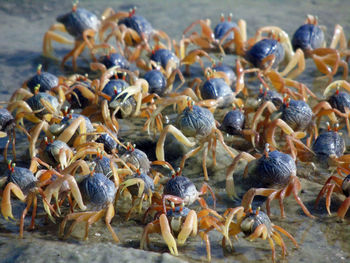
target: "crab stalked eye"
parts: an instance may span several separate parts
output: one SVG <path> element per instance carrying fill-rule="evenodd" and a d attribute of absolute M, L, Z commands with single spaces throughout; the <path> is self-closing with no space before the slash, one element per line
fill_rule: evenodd
<path fill-rule="evenodd" d="M 11 172 L 15 172 L 14 171 L 16 165 L 17 164 L 13 163 L 11 165 Z"/>
<path fill-rule="evenodd" d="M 269 146 L 270 146 L 267 142 L 265 145 L 264 153 L 267 159 L 269 157 L 269 153 L 270 151 Z"/>
<path fill-rule="evenodd" d="M 256 210 L 255 214 L 258 215 L 260 211 L 261 208 L 259 206 Z"/>
<path fill-rule="evenodd" d="M 37 74 L 40 75 L 42 70 L 42 64 L 39 64 L 37 68 Z"/>
<path fill-rule="evenodd" d="M 11 170 L 11 168 L 12 160 L 8 160 L 8 169 Z"/>

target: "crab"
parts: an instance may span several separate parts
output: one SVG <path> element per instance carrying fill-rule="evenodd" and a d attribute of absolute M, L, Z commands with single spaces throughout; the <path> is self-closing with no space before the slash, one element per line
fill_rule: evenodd
<path fill-rule="evenodd" d="M 230 208 L 226 210 L 223 217 L 225 218 L 225 230 L 226 236 L 233 236 L 235 239 L 239 233 L 243 232 L 246 237 L 249 241 L 253 241 L 259 238 L 264 240 L 268 239 L 272 252 L 272 262 L 276 262 L 275 244 L 273 243 L 275 242 L 281 247 L 282 251 L 282 257 L 284 260 L 287 250 L 286 246 L 280 234 L 281 233 L 289 238 L 297 249 L 299 247 L 296 241 L 293 236 L 284 229 L 272 223 L 267 214 L 260 210 L 260 206 L 258 209 L 254 210 L 250 207 L 248 211 L 244 212 L 245 208 L 241 206 L 234 208 Z M 225 239 L 225 235 L 222 241 L 224 247 L 226 245 L 226 241 L 231 241 Z"/>
<path fill-rule="evenodd" d="M 312 58 L 318 70 L 326 76 L 329 80 L 328 84 L 332 82 L 333 77 L 337 72 L 339 67 L 343 67 L 343 78 L 346 79 L 348 74 L 348 64 L 342 60 L 342 56 L 349 53 L 343 28 L 338 23 L 335 27 L 334 32 L 330 46 L 327 49 L 324 34 L 322 27 L 318 25 L 318 21 L 317 17 L 308 14 L 304 25 L 300 26 L 293 35 L 292 44 L 294 50 L 301 49 L 304 53 L 306 58 Z M 339 42 L 340 46 L 338 51 L 336 48 Z"/>
<path fill-rule="evenodd" d="M 16 111 L 15 117 L 18 129 L 19 128 L 27 133 L 23 123 L 23 118 L 27 119 L 34 123 L 39 123 L 43 120 L 50 121 L 53 117 L 60 116 L 61 104 L 55 96 L 43 92 L 39 92 L 40 84 L 34 88 L 34 94 L 27 90 L 21 88 L 16 91 L 12 96 L 8 105 L 7 109 L 11 112 Z"/>
<path fill-rule="evenodd" d="M 74 37 L 74 48 L 67 54 L 63 58 L 61 63 L 62 67 L 71 56 L 72 58 L 72 65 L 75 72 L 77 68 L 77 57 L 84 51 L 85 47 L 89 48 L 92 57 L 95 59 L 93 52 L 91 51 L 99 45 L 95 45 L 94 37 L 99 30 L 100 26 L 103 26 L 97 16 L 91 12 L 83 8 L 78 8 L 76 3 L 74 3 L 71 12 L 58 16 L 56 19 L 58 23 L 52 25 L 45 34 L 43 40 L 43 55 L 49 57 L 53 57 L 52 52 L 53 52 L 52 41 L 55 41 L 64 44 L 72 45 L 72 41 L 56 32 L 59 31 L 66 33 Z M 102 16 L 108 13 L 107 9 Z"/>
<path fill-rule="evenodd" d="M 77 212 L 71 213 L 66 216 L 62 222 L 60 226 L 59 235 L 66 238 L 69 237 L 77 223 L 86 222 L 86 225 L 84 239 L 87 239 L 88 237 L 89 226 L 99 220 L 105 215 L 105 222 L 115 242 L 119 243 L 120 241 L 113 228 L 110 223 L 113 218 L 115 214 L 113 203 L 119 186 L 114 183 L 110 180 L 102 173 L 95 173 L 93 170 L 90 174 L 85 177 L 83 181 L 79 183 L 81 193 L 87 205 L 89 211 L 83 212 Z M 69 220 L 74 220 L 70 227 L 65 236 L 64 237 L 64 232 L 66 224 Z"/>
<path fill-rule="evenodd" d="M 340 132 L 338 132 L 339 126 L 338 124 L 335 124 L 332 131 L 330 124 L 327 122 L 328 130 L 319 135 L 313 143 L 310 151 L 306 150 L 300 150 L 299 159 L 304 162 L 309 163 L 314 161 L 321 167 L 327 168 L 331 167 L 335 167 L 339 174 L 341 170 L 350 168 L 350 154 L 344 154 L 346 149 L 344 140 Z"/>
<path fill-rule="evenodd" d="M 199 78 L 195 78 L 190 86 L 195 86 L 196 95 L 197 95 L 199 99 L 203 100 L 217 100 L 218 106 L 222 108 L 226 107 L 235 103 L 242 104 L 242 102 L 238 99 L 236 99 L 236 95 L 242 90 L 237 90 L 233 93 L 228 76 L 222 72 L 217 72 L 210 68 L 206 68 L 205 71 L 206 80 L 203 81 Z"/>
<path fill-rule="evenodd" d="M 234 187 L 234 183 L 233 174 L 238 163 L 243 159 L 249 161 L 244 172 L 243 178 L 248 181 L 249 190 L 244 195 L 242 199 L 242 205 L 245 209 L 246 212 L 252 203 L 255 196 L 267 196 L 266 206 L 267 214 L 270 215 L 270 204 L 273 199 L 278 199 L 279 201 L 281 213 L 281 217 L 285 217 L 283 202 L 284 198 L 292 194 L 297 202 L 308 217 L 314 218 L 303 203 L 298 194 L 301 189 L 301 184 L 296 174 L 296 166 L 295 162 L 291 156 L 276 150 L 271 151 L 268 143 L 265 146 L 264 154 L 258 159 L 246 152 L 243 152 L 237 155 L 230 166 L 228 167 L 226 175 L 226 192 L 230 198 L 237 197 Z"/>
<path fill-rule="evenodd" d="M 213 31 L 210 27 L 211 22 L 209 19 L 203 20 L 196 20 L 184 30 L 183 34 L 183 38 L 188 39 L 190 43 L 194 44 L 200 47 L 200 48 L 209 52 L 217 52 L 219 51 L 223 54 L 228 51 L 227 49 L 231 43 L 229 42 L 233 39 L 233 35 L 232 31 L 234 27 L 239 34 L 239 37 L 245 42 L 247 37 L 246 36 L 246 22 L 241 19 L 236 23 L 232 21 L 232 14 L 230 13 L 225 22 L 224 14 L 221 14 L 220 21 L 215 27 Z M 187 38 L 186 34 L 192 30 L 196 25 L 200 25 L 201 29 L 201 35 L 196 32 L 192 32 Z M 221 41 L 227 32 L 232 32 L 225 37 L 226 42 Z"/>
<path fill-rule="evenodd" d="M 235 107 L 231 110 L 226 113 L 219 127 L 220 130 L 230 135 L 241 136 L 248 140 L 253 136 L 254 136 L 255 140 L 255 142 L 259 142 L 259 133 L 256 132 L 251 129 L 246 128 L 246 117 L 244 108 L 244 104 L 238 109 Z"/>
<path fill-rule="evenodd" d="M 183 246 L 189 236 L 196 236 L 198 234 L 206 244 L 207 258 L 209 262 L 211 259 L 210 244 L 209 237 L 207 233 L 212 230 L 215 229 L 224 235 L 223 225 L 221 222 L 223 219 L 216 211 L 208 208 L 204 209 L 197 213 L 195 211 L 185 207 L 182 201 L 179 206 L 175 206 L 175 204 L 171 202 L 171 207 L 167 207 L 166 211 L 162 211 L 164 206 L 154 206 L 152 209 L 163 212 L 154 221 L 147 224 L 143 232 L 140 244 L 140 249 L 147 249 L 149 242 L 149 235 L 153 233 L 161 233 L 165 242 L 167 244 L 171 254 L 178 256 L 177 244 Z M 174 235 L 176 239 L 175 241 Z"/>
<path fill-rule="evenodd" d="M 158 160 L 164 161 L 164 144 L 166 136 L 168 132 L 172 133 L 180 142 L 189 147 L 194 147 L 197 142 L 192 142 L 186 137 L 193 137 L 199 141 L 199 146 L 187 153 L 182 159 L 179 167 L 180 167 L 181 172 L 185 164 L 185 161 L 196 154 L 202 149 L 204 148 L 203 153 L 203 163 L 202 163 L 205 181 L 209 180 L 206 166 L 206 162 L 208 151 L 212 149 L 214 166 L 216 163 L 215 153 L 216 141 L 218 139 L 228 154 L 234 159 L 235 155 L 224 142 L 222 133 L 220 131 L 216 126 L 215 120 L 212 113 L 207 109 L 193 104 L 193 101 L 188 101 L 188 106 L 177 116 L 176 125 L 179 129 L 170 124 L 163 129 L 159 137 L 156 148 L 156 155 Z M 203 147 L 208 143 L 207 147 Z"/>
<path fill-rule="evenodd" d="M 149 203 L 151 203 L 153 193 L 155 190 L 155 185 L 159 178 L 157 177 L 152 178 L 146 174 L 137 169 L 136 173 L 133 174 L 131 178 L 125 178 L 121 185 L 121 191 L 117 195 L 122 194 L 124 190 L 128 190 L 132 197 L 132 206 L 128 212 L 126 218 L 128 221 L 132 213 L 136 207 L 135 201 L 139 198 L 139 205 L 138 203 L 139 213 L 142 209 L 143 200 L 149 200 Z"/>
<path fill-rule="evenodd" d="M 30 144 L 30 153 L 31 157 L 35 156 L 37 151 L 35 146 L 39 137 L 41 131 L 43 131 L 51 138 L 56 137 L 60 141 L 69 145 L 77 146 L 86 142 L 87 138 L 87 134 L 91 133 L 95 131 L 95 129 L 89 119 L 85 115 L 76 114 L 71 111 L 69 113 L 65 111 L 65 117 L 58 119 L 59 123 L 54 123 L 50 125 L 48 122 L 44 121 L 39 122 L 33 129 L 29 138 Z"/>
<path fill-rule="evenodd" d="M 329 215 L 331 215 L 330 209 L 331 201 L 331 196 L 333 192 L 339 193 L 345 195 L 345 199 L 342 203 L 337 212 L 337 214 L 340 219 L 344 219 L 345 216 L 350 206 L 350 175 L 348 175 L 344 178 L 340 178 L 336 176 L 331 176 L 329 177 L 320 191 L 316 199 L 315 205 L 317 205 L 325 193 L 326 195 L 326 208 Z"/>
<path fill-rule="evenodd" d="M 28 88 L 33 94 L 35 91 L 35 87 L 40 84 L 40 87 L 39 92 L 44 92 L 49 91 L 58 86 L 60 82 L 59 78 L 52 74 L 48 72 L 42 71 L 42 66 L 40 63 L 37 68 L 37 70 L 36 74 L 27 80 L 23 83 L 22 88 Z"/>
<path fill-rule="evenodd" d="M 201 196 L 205 194 L 209 191 L 212 197 L 213 201 L 213 208 L 216 209 L 216 200 L 215 195 L 211 187 L 207 183 L 203 183 L 202 188 L 198 191 L 192 181 L 188 178 L 180 175 L 179 168 L 177 172 L 172 174 L 172 178 L 169 179 L 164 186 L 163 191 L 163 195 L 162 199 L 163 203 L 163 206 L 165 206 L 165 200 L 167 200 L 169 196 L 176 196 L 181 198 L 186 206 L 188 206 L 197 201 L 199 202 L 202 208 L 209 208 L 205 201 Z"/>
<path fill-rule="evenodd" d="M 286 134 L 287 144 L 294 159 L 296 159 L 297 152 L 295 144 L 307 150 L 309 148 L 299 140 L 307 135 L 304 131 L 307 131 L 310 135 L 307 141 L 307 145 L 310 145 L 312 138 L 318 136 L 318 131 L 314 120 L 324 115 L 328 116 L 332 123 L 336 123 L 337 119 L 330 104 L 325 101 L 320 102 L 311 109 L 309 105 L 304 100 L 292 100 L 286 95 L 283 100 L 283 104 L 279 106 L 278 110 L 271 101 L 265 101 L 256 112 L 253 118 L 252 125 L 252 130 L 258 132 L 263 126 L 266 142 L 272 145 L 273 147 L 278 148 L 274 135 L 277 127 L 279 127 Z M 259 119 L 266 108 L 268 113 L 264 121 L 259 122 Z M 271 121 L 269 121 L 269 116 L 272 116 Z M 254 143 L 253 139 L 251 143 Z M 252 140 L 254 137 L 253 133 Z"/>
<path fill-rule="evenodd" d="M 31 164 L 30 169 L 15 166 L 15 164 L 10 161 L 8 163 L 8 170 L 1 180 L 2 184 L 6 184 L 2 195 L 1 208 L 1 213 L 7 221 L 9 217 L 14 220 L 12 212 L 10 195 L 11 197 L 11 192 L 15 194 L 15 196 L 23 202 L 26 202 L 26 207 L 22 213 L 20 223 L 20 231 L 19 235 L 22 239 L 24 228 L 24 219 L 31 206 L 33 205 L 32 220 L 31 219 L 30 229 L 34 229 L 34 220 L 36 215 L 37 205 L 37 194 L 40 194 L 43 198 L 43 202 L 45 210 L 51 220 L 54 220 L 51 215 L 51 211 L 56 212 L 50 204 L 52 193 L 49 192 L 47 186 L 44 191 L 41 187 L 45 185 L 46 178 L 54 175 L 61 179 L 56 181 L 55 185 L 59 190 L 65 180 L 67 181 L 75 199 L 81 209 L 85 209 L 82 199 L 75 180 L 71 175 L 63 175 L 52 169 L 44 170 L 37 170 L 37 159 L 33 159 Z M 48 167 L 48 165 L 39 160 L 40 164 L 43 164 Z"/>
<path fill-rule="evenodd" d="M 336 90 L 334 94 L 329 96 L 327 100 L 328 102 L 331 106 L 334 112 L 339 116 L 345 119 L 346 126 L 348 131 L 348 135 L 350 136 L 350 125 L 349 118 L 350 110 L 349 112 L 350 106 L 350 96 L 348 92 L 346 92 L 346 91 L 350 91 L 350 85 L 347 81 L 343 80 L 339 80 L 333 82 L 326 87 L 323 94 L 325 97 L 329 95 L 330 91 L 335 88 L 336 88 Z M 340 88 L 344 88 L 346 90 L 344 91 L 340 91 Z"/>
<path fill-rule="evenodd" d="M 149 46 L 149 41 L 153 39 L 159 44 L 160 39 L 165 39 L 168 49 L 171 45 L 171 41 L 167 34 L 163 31 L 159 30 L 155 30 L 149 22 L 142 16 L 136 14 L 136 6 L 128 12 L 118 12 L 116 13 L 111 9 L 108 10 L 109 15 L 105 16 L 104 23 L 99 32 L 99 37 L 101 42 L 107 43 L 111 37 L 115 36 L 116 42 L 121 51 L 120 43 L 124 48 L 123 52 L 129 59 L 129 61 L 135 61 L 139 57 L 141 53 L 144 49 L 149 52 L 151 50 Z M 111 32 L 104 38 L 104 34 L 109 28 Z M 135 47 L 134 51 L 130 51 L 128 47 Z M 162 45 L 162 47 L 167 47 L 163 45 Z"/>
<path fill-rule="evenodd" d="M 15 126 L 16 126 L 14 117 L 12 115 L 8 110 L 4 108 L 0 108 L 0 138 L 2 138 L 8 136 L 8 140 L 4 149 L 4 154 L 3 152 L 4 159 L 7 163 L 7 152 L 10 141 L 12 144 L 12 149 L 14 161 L 16 158 L 16 152 L 15 145 L 16 139 Z"/>

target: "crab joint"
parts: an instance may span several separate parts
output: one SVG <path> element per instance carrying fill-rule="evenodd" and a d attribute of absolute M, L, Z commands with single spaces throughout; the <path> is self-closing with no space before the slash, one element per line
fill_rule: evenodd
<path fill-rule="evenodd" d="M 270 148 L 269 150 L 269 145 L 267 142 L 265 145 L 264 153 L 266 158 L 270 157 L 269 156 L 269 154 Z"/>

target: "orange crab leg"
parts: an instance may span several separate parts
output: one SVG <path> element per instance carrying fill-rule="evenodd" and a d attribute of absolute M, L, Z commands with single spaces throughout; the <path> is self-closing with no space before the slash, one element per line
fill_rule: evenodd
<path fill-rule="evenodd" d="M 149 238 L 148 235 L 152 233 L 161 233 L 161 229 L 159 220 L 156 220 L 148 224 L 147 225 L 144 230 L 142 236 L 140 243 L 140 249 L 147 249 L 147 246 L 149 242 Z"/>
<path fill-rule="evenodd" d="M 297 242 L 291 234 L 281 227 L 276 225 L 273 225 L 272 227 L 280 232 L 289 238 L 297 248 L 299 247 Z"/>
<path fill-rule="evenodd" d="M 27 203 L 26 207 L 23 211 L 21 216 L 20 225 L 20 235 L 19 233 L 20 238 L 23 238 L 24 224 L 24 219 L 28 211 L 32 204 L 33 200 L 33 194 L 30 194 L 27 198 Z"/>
<path fill-rule="evenodd" d="M 199 235 L 205 243 L 206 245 L 207 259 L 210 263 L 211 259 L 211 253 L 210 242 L 209 237 L 207 233 L 208 232 L 204 232 L 203 231 L 199 232 Z"/>
<path fill-rule="evenodd" d="M 246 152 L 242 152 L 236 156 L 230 166 L 228 167 L 226 175 L 226 191 L 228 195 L 230 198 L 237 197 L 237 195 L 235 191 L 233 175 L 234 172 L 236 167 L 241 159 L 247 160 L 249 162 L 256 159 L 255 158 L 255 157 Z"/>
<path fill-rule="evenodd" d="M 339 218 L 344 219 L 345 215 L 347 212 L 350 206 L 350 197 L 347 197 L 343 202 L 339 209 L 337 213 Z"/>

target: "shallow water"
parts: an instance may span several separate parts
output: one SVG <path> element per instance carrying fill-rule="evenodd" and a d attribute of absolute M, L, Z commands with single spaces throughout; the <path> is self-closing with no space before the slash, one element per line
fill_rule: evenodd
<path fill-rule="evenodd" d="M 169 36 L 178 40 L 186 26 L 197 19 L 210 18 L 214 26 L 219 20 L 220 14 L 232 12 L 235 19 L 242 18 L 247 21 L 248 36 L 252 36 L 257 28 L 268 25 L 278 25 L 292 36 L 297 27 L 302 24 L 307 14 L 318 15 L 320 24 L 327 25 L 328 44 L 335 24 L 339 23 L 343 26 L 346 34 L 350 35 L 350 18 L 348 14 L 350 1 L 283 1 L 275 0 L 251 1 L 211 1 L 207 0 L 195 1 L 158 1 L 94 1 L 81 1 L 80 6 L 101 14 L 106 7 L 111 7 L 115 10 L 127 10 L 136 5 L 139 13 L 146 17 L 154 27 L 167 32 Z M 71 9 L 71 0 L 59 1 L 0 1 L 0 87 L 1 101 L 7 100 L 12 92 L 21 86 L 24 80 L 34 74 L 38 64 L 43 64 L 45 70 L 59 75 L 71 73 L 70 64 L 62 70 L 58 62 L 41 57 L 43 34 L 54 21 L 57 16 Z M 350 262 L 350 236 L 349 215 L 344 223 L 339 223 L 335 216 L 329 217 L 322 201 L 317 209 L 314 209 L 314 200 L 322 186 L 320 185 L 329 175 L 327 171 L 321 169 L 321 174 L 312 172 L 308 166 L 300 164 L 299 175 L 309 180 L 302 180 L 303 190 L 301 198 L 310 210 L 317 218 L 313 220 L 305 216 L 293 198 L 289 197 L 285 202 L 287 219 L 280 219 L 277 201 L 273 202 L 272 213 L 272 221 L 288 230 L 299 243 L 300 249 L 295 249 L 290 241 L 285 238 L 289 253 L 286 260 L 290 262 Z M 67 251 L 83 251 L 89 255 L 72 259 L 78 261 L 85 261 L 89 259 L 90 246 L 97 244 L 103 254 L 113 249 L 111 235 L 101 222 L 91 227 L 89 241 L 78 241 L 82 236 L 81 228 L 75 231 L 72 237 L 65 241 L 59 241 L 57 234 L 58 226 L 46 222 L 42 215 L 37 222 L 39 226 L 35 232 L 25 232 L 23 241 L 17 240 L 18 224 L 8 223 L 1 217 L 0 222 L 0 254 L 8 255 L 0 261 L 9 262 L 22 259 L 21 254 L 25 251 L 28 258 L 37 257 L 39 261 L 44 258 L 36 249 L 24 250 L 27 246 L 41 247 L 45 243 L 50 243 L 52 247 L 67 246 Z M 234 250 L 228 252 L 223 250 L 220 244 L 222 238 L 212 230 L 211 237 L 212 257 L 214 262 L 271 262 L 271 254 L 268 242 L 259 240 L 251 243 L 241 238 L 234 242 Z M 232 207 L 235 203 L 228 199 L 224 189 L 225 168 L 231 161 L 221 150 L 218 155 L 218 163 L 216 167 L 209 166 L 210 182 L 218 196 L 218 211 L 222 212 L 228 207 Z M 143 226 L 137 221 L 124 222 L 123 217 L 127 210 L 121 208 L 111 223 L 121 239 L 123 247 L 138 247 Z M 122 129 L 121 134 L 125 139 L 134 142 L 141 148 L 154 147 L 154 141 L 139 130 L 141 126 L 124 120 L 126 127 Z M 196 262 L 205 259 L 205 246 L 197 236 L 189 240 L 184 247 L 179 248 L 181 259 Z M 318 74 L 312 62 L 308 61 L 308 69 L 298 79 L 313 89 L 318 95 L 327 82 L 315 79 Z M 199 188 L 203 182 L 200 157 L 191 159 L 186 163 L 185 174 L 193 179 Z M 151 247 L 153 251 L 164 252 L 168 251 L 161 238 L 154 236 Z M 344 197 L 335 195 L 332 201 L 332 210 L 334 213 Z M 67 47 L 55 45 L 57 55 L 61 58 L 68 51 Z M 15 217 L 18 218 L 23 205 L 15 202 Z M 178 163 L 181 153 L 175 156 L 167 152 L 173 163 Z M 51 254 L 44 255 L 52 261 L 59 261 Z M 18 149 L 25 149 L 25 142 L 18 143 Z M 277 248 L 277 259 L 280 260 L 280 249 Z M 228 62 L 233 64 L 234 58 L 228 58 Z M 154 258 L 144 258 L 151 263 Z M 13 253 L 6 253 L 16 247 Z M 0 140 L 3 148 L 4 139 Z M 60 252 L 63 259 L 65 254 Z M 82 59 L 81 63 L 87 65 Z M 175 146 L 171 145 L 169 151 Z M 29 224 L 29 218 L 25 223 Z"/>

